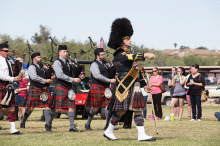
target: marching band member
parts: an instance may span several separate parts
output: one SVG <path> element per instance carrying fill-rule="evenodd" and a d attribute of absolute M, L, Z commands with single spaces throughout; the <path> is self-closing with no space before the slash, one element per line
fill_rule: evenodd
<path fill-rule="evenodd" d="M 75 112 L 75 108 L 76 108 L 74 95 L 73 86 L 73 82 L 79 83 L 81 81 L 80 78 L 73 78 L 71 74 L 72 70 L 72 69 L 69 64 L 67 58 L 68 54 L 67 47 L 66 45 L 59 45 L 58 48 L 59 53 L 59 57 L 55 62 L 54 61 L 53 68 L 55 72 L 56 79 L 56 83 L 54 91 L 54 97 L 53 95 L 55 102 L 53 103 L 57 113 L 63 109 L 68 109 L 68 116 L 70 123 L 70 127 L 69 132 L 82 132 L 76 128 L 74 124 Z M 54 112 L 51 119 L 50 123 L 52 123 L 52 121 L 55 115 L 55 112 Z"/>
<path fill-rule="evenodd" d="M 9 108 L 8 117 L 10 125 L 10 134 L 22 134 L 16 129 L 15 128 L 15 103 L 16 105 L 14 91 L 12 83 L 14 81 L 21 81 L 21 77 L 19 76 L 13 77 L 12 67 L 7 58 L 9 53 L 9 45 L 6 43 L 2 43 L 4 44 L 0 44 L 0 103 L 3 109 L 4 108 Z"/>
<path fill-rule="evenodd" d="M 144 61 L 145 58 L 154 59 L 156 55 L 149 53 L 130 53 L 131 43 L 131 39 L 130 39 L 133 34 L 133 29 L 130 21 L 126 18 L 118 18 L 113 22 L 109 40 L 108 45 L 111 48 L 116 50 L 114 56 L 113 63 L 117 71 L 117 75 L 116 90 L 114 96 L 114 100 L 110 102 L 109 106 L 110 110 L 115 112 L 112 117 L 108 127 L 104 132 L 104 137 L 110 140 L 117 140 L 113 133 L 113 131 L 115 126 L 126 111 L 130 110 L 134 111 L 134 120 L 138 133 L 138 141 L 156 141 L 155 137 L 147 136 L 145 133 L 144 124 L 143 122 L 144 118 L 142 112 L 145 108 L 146 104 L 145 104 L 143 96 L 141 93 L 140 87 L 146 87 L 146 84 L 143 78 L 139 73 L 139 68 L 135 65 L 137 61 Z"/>
<path fill-rule="evenodd" d="M 110 99 L 106 98 L 104 92 L 105 94 L 105 89 L 109 87 L 110 83 L 115 83 L 116 81 L 116 79 L 110 79 L 108 68 L 108 67 L 105 62 L 105 53 L 103 48 L 97 48 L 94 52 L 95 58 L 96 58 L 94 62 L 92 63 L 90 67 L 92 83 L 89 96 L 87 98 L 86 106 L 88 107 L 92 107 L 89 112 L 88 120 L 87 121 L 85 125 L 85 129 L 88 130 L 92 130 L 90 125 L 92 120 L 94 116 L 97 112 L 100 107 L 107 107 Z M 107 117 L 106 120 L 108 119 Z"/>
<path fill-rule="evenodd" d="M 41 57 L 39 52 L 34 52 L 31 56 L 32 61 L 33 61 L 32 65 L 28 68 L 28 73 L 30 80 L 30 87 L 28 90 L 26 100 L 24 104 L 27 108 L 25 111 L 24 116 L 21 123 L 20 124 L 20 128 L 25 128 L 25 124 L 28 118 L 31 114 L 35 107 L 47 108 L 45 110 L 45 115 L 46 123 L 45 125 L 46 131 L 51 131 L 51 127 L 48 126 L 49 124 L 48 120 L 49 121 L 51 114 L 51 106 L 52 98 L 50 95 L 48 87 L 52 81 L 52 79 L 47 79 L 46 76 L 47 76 L 46 73 L 45 69 L 44 69 L 41 61 Z"/>

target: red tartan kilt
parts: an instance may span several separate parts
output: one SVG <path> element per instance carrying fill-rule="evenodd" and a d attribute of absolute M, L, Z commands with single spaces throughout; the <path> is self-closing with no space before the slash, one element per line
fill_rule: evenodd
<path fill-rule="evenodd" d="M 0 105 L 6 93 L 5 92 L 6 85 L 4 85 L 0 83 Z M 14 93 L 8 107 L 15 107 L 16 105 L 16 101 Z"/>
<path fill-rule="evenodd" d="M 100 85 L 94 84 L 92 84 L 91 88 L 88 95 L 86 103 L 86 107 L 92 107 L 96 108 L 101 107 L 105 107 L 109 105 L 110 99 L 106 98 L 104 95 L 105 87 Z"/>
<path fill-rule="evenodd" d="M 69 101 L 68 94 L 68 90 L 72 89 L 70 88 L 68 88 L 60 84 L 56 84 L 54 91 L 54 94 L 53 95 L 55 100 L 54 103 L 54 107 L 59 109 L 62 108 L 62 109 L 69 108 L 74 108 L 76 107 L 75 102 L 75 100 L 71 101 L 70 99 Z"/>
<path fill-rule="evenodd" d="M 31 86 L 30 85 L 29 91 L 28 89 L 26 100 L 24 104 L 25 107 L 50 107 L 51 109 L 52 103 L 52 97 L 51 97 L 48 89 L 44 89 Z M 45 91 L 46 93 L 47 91 L 48 96 L 48 100 L 44 102 L 41 101 L 40 98 L 41 93 Z"/>

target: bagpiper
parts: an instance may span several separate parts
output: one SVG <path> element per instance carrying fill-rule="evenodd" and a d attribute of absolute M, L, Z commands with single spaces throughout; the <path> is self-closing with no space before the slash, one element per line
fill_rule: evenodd
<path fill-rule="evenodd" d="M 47 79 L 46 76 L 47 76 L 46 71 L 43 67 L 43 65 L 41 61 L 41 57 L 39 52 L 33 52 L 33 53 L 31 56 L 32 62 L 33 62 L 31 66 L 29 66 L 28 71 L 28 73 L 30 81 L 30 86 L 27 92 L 27 95 L 26 100 L 24 104 L 25 107 L 27 107 L 25 111 L 24 116 L 21 123 L 20 124 L 20 128 L 25 128 L 25 125 L 28 118 L 31 114 L 35 107 L 45 108 L 45 117 L 46 123 L 45 125 L 46 131 L 52 131 L 50 126 L 49 125 L 49 121 L 51 118 L 51 110 L 52 98 L 50 95 L 48 87 L 49 87 L 50 83 L 52 83 L 52 79 Z"/>
<path fill-rule="evenodd" d="M 56 83 L 53 96 L 54 100 L 54 105 L 52 106 L 56 109 L 53 111 L 55 111 L 52 115 L 52 120 L 51 118 L 50 124 L 51 124 L 53 119 L 55 116 L 55 112 L 58 112 L 62 110 L 63 109 L 68 109 L 68 116 L 70 124 L 70 127 L 69 132 L 81 132 L 81 131 L 77 129 L 74 123 L 75 113 L 76 112 L 75 109 L 76 108 L 75 101 L 75 92 L 77 92 L 73 90 L 73 87 L 76 89 L 75 85 L 73 85 L 73 82 L 79 83 L 81 81 L 79 77 L 73 78 L 72 75 L 72 67 L 71 67 L 67 58 L 68 57 L 68 53 L 67 46 L 65 45 L 59 45 L 58 48 L 59 57 L 53 64 L 53 68 L 55 72 L 56 82 Z"/>
<path fill-rule="evenodd" d="M 21 81 L 22 78 L 19 76 L 13 77 L 13 74 L 12 67 L 9 61 L 8 62 L 9 46 L 7 43 L 2 43 L 4 44 L 0 44 L 0 103 L 1 108 L 7 109 L 8 107 L 9 111 L 8 114 L 8 118 L 10 125 L 10 134 L 14 135 L 15 134 L 21 134 L 21 132 L 16 129 L 15 126 L 15 104 L 16 104 L 15 100 L 15 96 L 13 87 L 12 82 L 15 81 Z"/>
<path fill-rule="evenodd" d="M 85 129 L 88 130 L 92 130 L 90 125 L 92 120 L 94 116 L 97 112 L 99 108 L 103 107 L 105 108 L 109 105 L 110 97 L 106 97 L 105 95 L 105 91 L 109 89 L 110 83 L 115 83 L 116 81 L 116 79 L 110 79 L 109 70 L 109 66 L 106 64 L 105 59 L 105 53 L 103 48 L 97 48 L 94 52 L 95 58 L 96 58 L 94 62 L 91 64 L 90 68 L 92 83 L 87 99 L 86 106 L 91 108 L 89 112 L 88 119 L 85 125 Z M 108 112 L 108 111 L 109 110 L 105 109 L 106 116 Z M 105 119 L 108 120 L 108 118 Z"/>

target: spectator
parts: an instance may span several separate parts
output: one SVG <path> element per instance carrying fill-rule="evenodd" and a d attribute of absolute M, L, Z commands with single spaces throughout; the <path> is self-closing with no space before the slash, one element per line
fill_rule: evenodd
<path fill-rule="evenodd" d="M 155 113 L 156 117 L 154 118 L 162 118 L 162 109 L 161 105 L 162 91 L 160 87 L 163 82 L 163 77 L 159 75 L 159 71 L 157 67 L 154 67 L 152 71 L 153 72 L 153 76 L 151 76 L 150 80 L 150 84 L 151 90 L 154 106 Z"/>
<path fill-rule="evenodd" d="M 85 70 L 83 71 L 82 72 L 79 77 L 81 80 L 81 81 L 78 85 L 77 83 L 73 83 L 75 86 L 76 84 L 77 89 L 77 93 L 82 93 L 82 90 L 89 90 L 90 88 L 90 83 L 89 85 L 90 79 L 89 77 L 86 77 L 86 71 Z"/>
<path fill-rule="evenodd" d="M 197 120 L 200 121 L 201 121 L 201 110 L 202 112 L 201 103 L 201 93 L 204 88 L 205 84 L 205 81 L 203 76 L 198 72 L 199 68 L 199 65 L 197 64 L 193 65 L 191 65 L 191 73 L 192 73 L 189 77 L 187 81 L 187 86 L 189 86 L 188 94 L 190 95 L 190 99 L 192 106 L 192 119 L 189 121 L 195 121 L 196 119 L 196 107 L 198 111 Z"/>
<path fill-rule="evenodd" d="M 143 111 L 143 115 L 145 120 L 146 120 L 147 114 L 147 103 L 148 93 L 147 92 L 149 91 L 145 91 L 145 90 L 144 86 L 142 89 L 141 87 L 141 91 L 143 95 L 145 103 L 146 103 L 146 110 Z M 149 76 L 147 75 L 143 67 L 140 67 L 140 70 L 143 77 L 143 80 L 144 78 L 147 85 L 148 85 Z"/>
<path fill-rule="evenodd" d="M 19 108 L 18 112 L 18 116 L 19 118 L 24 117 L 25 107 L 22 105 L 24 104 L 27 93 L 27 91 L 29 88 L 28 83 L 26 78 L 24 78 L 24 74 L 22 74 L 22 78 L 23 78 L 19 85 L 19 88 L 15 90 L 18 92 L 17 99 L 16 101 L 18 105 L 18 110 Z M 22 117 L 21 115 L 22 112 Z"/>
<path fill-rule="evenodd" d="M 170 84 L 171 85 L 174 87 L 173 94 L 170 106 L 171 110 L 171 111 L 174 115 L 174 106 L 179 100 L 179 105 L 180 109 L 179 114 L 179 119 L 180 121 L 182 116 L 183 110 L 184 99 L 186 98 L 186 94 L 184 86 L 186 81 L 185 72 L 184 68 L 180 67 L 177 70 L 177 74 L 176 76 L 172 76 L 172 80 Z"/>
<path fill-rule="evenodd" d="M 176 76 L 177 72 L 177 68 L 176 67 L 172 67 L 171 73 L 172 72 L 170 79 L 169 77 L 168 85 L 170 89 L 170 95 L 172 99 L 174 88 L 174 86 L 172 86 L 172 76 Z M 178 119 L 179 113 L 179 101 L 174 105 L 174 109 L 175 119 Z"/>

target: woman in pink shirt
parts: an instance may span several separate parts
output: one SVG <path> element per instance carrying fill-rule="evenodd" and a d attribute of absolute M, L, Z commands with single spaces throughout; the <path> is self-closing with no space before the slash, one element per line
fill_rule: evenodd
<path fill-rule="evenodd" d="M 23 74 L 22 78 L 23 78 L 21 82 L 19 84 L 19 88 L 15 90 L 18 92 L 18 97 L 16 102 L 17 102 L 19 110 L 18 113 L 18 117 L 21 117 L 20 114 L 21 112 L 22 114 L 22 118 L 24 116 L 25 108 L 23 105 L 25 101 L 27 93 L 27 91 L 29 88 L 28 83 L 26 77 L 25 79 Z"/>
<path fill-rule="evenodd" d="M 160 87 L 160 86 L 163 82 L 163 77 L 159 75 L 159 71 L 157 67 L 154 67 L 152 71 L 153 72 L 153 76 L 151 76 L 150 80 L 151 92 L 153 100 L 154 106 L 155 114 L 157 118 L 162 118 L 162 109 L 161 105 L 162 91 Z"/>

